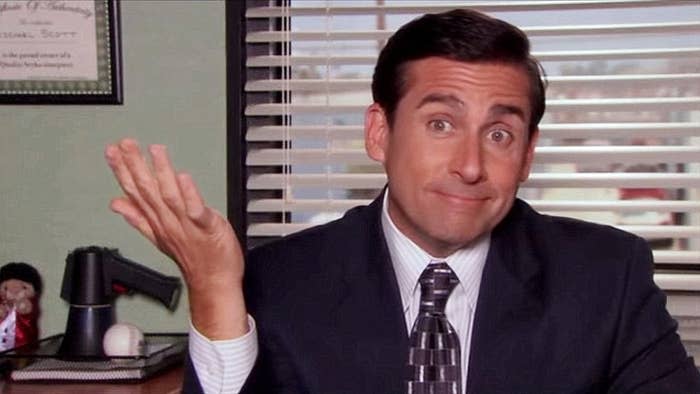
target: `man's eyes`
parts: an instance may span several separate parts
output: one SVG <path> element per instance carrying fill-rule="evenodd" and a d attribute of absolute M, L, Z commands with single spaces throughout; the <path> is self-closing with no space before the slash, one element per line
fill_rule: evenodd
<path fill-rule="evenodd" d="M 493 129 L 487 133 L 487 137 L 489 140 L 499 144 L 507 144 L 513 139 L 513 135 L 509 131 L 502 129 Z"/>
<path fill-rule="evenodd" d="M 489 130 L 485 135 L 487 141 L 500 145 L 509 145 L 515 137 L 512 132 L 503 128 L 497 127 Z M 427 127 L 429 131 L 438 134 L 447 134 L 456 132 L 456 128 L 454 124 L 446 119 L 432 119 L 427 122 Z"/>
<path fill-rule="evenodd" d="M 443 119 L 433 119 L 428 122 L 428 128 L 432 131 L 440 133 L 444 133 L 451 132 L 455 129 L 451 122 Z"/>

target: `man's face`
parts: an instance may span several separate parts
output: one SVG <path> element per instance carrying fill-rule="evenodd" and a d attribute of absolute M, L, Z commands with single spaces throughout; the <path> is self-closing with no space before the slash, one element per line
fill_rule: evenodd
<path fill-rule="evenodd" d="M 529 137 L 528 126 L 531 113 L 529 99 L 529 85 L 525 72 L 515 66 L 492 63 L 467 63 L 435 57 L 410 62 L 405 69 L 406 92 L 397 105 L 391 130 L 384 112 L 377 104 L 370 105 L 365 118 L 366 148 L 370 157 L 384 164 L 388 178 L 389 190 L 388 210 L 391 218 L 398 228 L 418 245 L 436 257 L 444 257 L 493 229 L 503 218 L 512 206 L 519 184 L 528 178 L 537 132 Z"/>

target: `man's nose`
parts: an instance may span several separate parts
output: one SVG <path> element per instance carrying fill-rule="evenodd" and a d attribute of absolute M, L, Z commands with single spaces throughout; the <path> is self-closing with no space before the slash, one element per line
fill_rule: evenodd
<path fill-rule="evenodd" d="M 477 183 L 483 181 L 486 177 L 484 162 L 484 155 L 483 148 L 477 138 L 473 138 L 469 137 L 455 144 L 450 162 L 450 171 L 455 175 L 460 177 L 463 182 L 468 183 Z"/>

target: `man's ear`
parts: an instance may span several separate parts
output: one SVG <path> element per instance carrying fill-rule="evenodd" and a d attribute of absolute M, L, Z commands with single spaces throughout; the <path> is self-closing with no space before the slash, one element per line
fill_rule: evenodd
<path fill-rule="evenodd" d="M 367 108 L 365 115 L 365 148 L 368 155 L 373 160 L 383 163 L 385 162 L 386 150 L 388 146 L 389 128 L 388 120 L 384 111 L 378 103 L 374 103 Z"/>
<path fill-rule="evenodd" d="M 537 127 L 530 135 L 529 137 L 527 149 L 525 153 L 523 165 L 521 168 L 520 177 L 520 182 L 524 182 L 528 179 L 530 172 L 532 163 L 534 159 L 535 149 L 538 140 L 539 134 L 539 130 Z"/>

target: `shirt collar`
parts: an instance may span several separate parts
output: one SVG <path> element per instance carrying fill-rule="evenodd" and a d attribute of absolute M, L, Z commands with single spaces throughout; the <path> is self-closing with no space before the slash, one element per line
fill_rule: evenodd
<path fill-rule="evenodd" d="M 404 310 L 408 308 L 414 292 L 417 288 L 419 277 L 428 264 L 435 261 L 445 261 L 455 273 L 460 281 L 460 285 L 467 296 L 467 301 L 472 310 L 475 309 L 483 270 L 490 245 L 490 233 L 484 235 L 470 246 L 463 248 L 444 258 L 435 258 L 422 249 L 400 231 L 393 222 L 388 213 L 388 189 L 387 187 L 383 200 L 381 223 L 398 283 Z"/>

